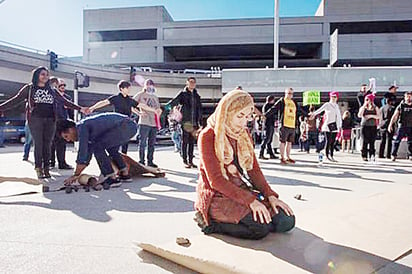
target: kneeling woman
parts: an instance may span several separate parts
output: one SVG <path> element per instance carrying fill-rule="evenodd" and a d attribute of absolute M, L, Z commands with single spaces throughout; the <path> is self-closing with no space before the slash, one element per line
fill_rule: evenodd
<path fill-rule="evenodd" d="M 295 224 L 295 218 L 292 211 L 287 204 L 278 199 L 278 194 L 272 190 L 263 176 L 255 155 L 251 138 L 247 130 L 247 122 L 251 118 L 254 108 L 254 103 L 252 98 L 246 91 L 235 90 L 230 92 L 222 98 L 213 114 L 208 120 L 208 125 L 200 134 L 198 142 L 200 153 L 200 174 L 197 189 L 198 197 L 196 203 L 196 220 L 205 234 L 216 233 L 225 234 L 240 238 L 255 239 L 263 238 L 270 232 L 285 232 L 291 230 Z"/>

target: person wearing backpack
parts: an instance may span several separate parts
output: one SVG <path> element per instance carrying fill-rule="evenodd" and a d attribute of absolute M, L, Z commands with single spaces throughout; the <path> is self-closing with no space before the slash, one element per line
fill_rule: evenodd
<path fill-rule="evenodd" d="M 381 136 L 381 141 L 379 151 L 379 158 L 385 158 L 385 147 L 386 149 L 386 158 L 391 159 L 392 143 L 394 134 L 392 130 L 391 133 L 388 129 L 388 127 L 395 110 L 395 107 L 396 97 L 394 98 L 389 96 L 385 98 L 385 104 L 380 109 L 381 115 L 380 124 L 379 124 Z"/>
<path fill-rule="evenodd" d="M 49 172 L 50 166 L 51 145 L 55 133 L 57 117 L 57 100 L 62 100 L 67 108 L 78 110 L 85 114 L 90 114 L 90 109 L 78 106 L 68 100 L 50 86 L 49 77 L 49 71 L 46 67 L 40 66 L 33 70 L 31 83 L 24 85 L 16 95 L 0 105 L 0 111 L 6 110 L 26 101 L 27 102 L 26 115 L 34 143 L 35 166 L 36 174 L 39 179 L 52 177 Z"/>
<path fill-rule="evenodd" d="M 399 120 L 399 126 L 396 139 L 394 141 L 392 153 L 392 161 L 396 161 L 397 157 L 397 153 L 402 139 L 407 136 L 408 140 L 408 147 L 409 157 L 412 157 L 412 90 L 404 93 L 404 100 L 400 103 L 396 109 L 388 127 L 388 131 L 393 132 L 393 127 L 395 123 Z"/>

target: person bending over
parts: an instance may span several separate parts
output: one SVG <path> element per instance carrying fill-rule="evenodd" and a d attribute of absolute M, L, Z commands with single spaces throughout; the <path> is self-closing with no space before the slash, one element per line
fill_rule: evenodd
<path fill-rule="evenodd" d="M 65 184 L 69 185 L 75 182 L 89 163 L 93 154 L 97 160 L 102 176 L 103 186 L 106 190 L 111 187 L 117 187 L 121 185 L 120 181 L 132 181 L 129 175 L 125 164 L 119 151 L 120 146 L 124 144 L 137 133 L 137 124 L 130 118 L 124 115 L 115 113 L 103 113 L 88 117 L 82 120 L 76 125 L 73 121 L 69 120 L 60 121 L 57 128 L 58 134 L 64 138 L 68 142 L 79 141 L 79 147 L 77 159 L 77 165 L 74 174 L 65 180 Z M 118 179 L 111 165 L 112 160 L 120 171 Z"/>
<path fill-rule="evenodd" d="M 278 194 L 272 190 L 264 177 L 254 153 L 252 140 L 247 128 L 247 123 L 252 115 L 254 107 L 253 99 L 247 92 L 240 90 L 235 90 L 230 92 L 222 98 L 213 114 L 208 120 L 208 126 L 200 133 L 198 143 L 200 155 L 200 173 L 197 188 L 197 200 L 195 206 L 197 211 L 195 219 L 205 234 L 215 233 L 231 235 L 235 237 L 251 239 L 259 239 L 264 237 L 270 232 L 285 232 L 291 230 L 295 224 L 295 217 L 289 206 L 278 198 Z"/>

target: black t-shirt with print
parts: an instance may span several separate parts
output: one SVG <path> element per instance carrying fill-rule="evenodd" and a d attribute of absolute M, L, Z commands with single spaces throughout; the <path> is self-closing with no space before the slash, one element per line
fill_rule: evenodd
<path fill-rule="evenodd" d="M 114 110 L 115 112 L 129 116 L 131 116 L 131 108 L 134 107 L 136 108 L 138 104 L 136 101 L 129 96 L 123 96 L 123 94 L 119 93 L 118 95 L 114 95 L 108 98 L 109 102 L 114 106 Z"/>
<path fill-rule="evenodd" d="M 399 122 L 402 127 L 412 127 L 412 104 L 406 104 L 405 102 L 401 102 L 401 103 L 397 108 L 398 111 L 400 111 L 400 115 Z"/>
<path fill-rule="evenodd" d="M 32 117 L 47 118 L 54 118 L 54 96 L 51 89 L 46 88 L 34 87 L 32 91 L 32 97 L 34 101 L 35 105 L 31 114 Z"/>

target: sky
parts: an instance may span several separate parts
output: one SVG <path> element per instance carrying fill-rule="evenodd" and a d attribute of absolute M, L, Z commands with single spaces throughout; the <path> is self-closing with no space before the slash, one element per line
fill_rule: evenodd
<path fill-rule="evenodd" d="M 274 9 L 274 0 L 116 0 L 0 0 L 0 43 L 6 42 L 44 51 L 50 49 L 62 56 L 82 56 L 83 30 L 83 9 L 89 9 L 123 7 L 132 7 L 164 5 L 175 21 L 190 20 L 221 19 L 250 18 L 273 17 Z M 314 15 L 321 0 L 280 0 L 280 17 L 303 16 L 309 16 Z"/>

